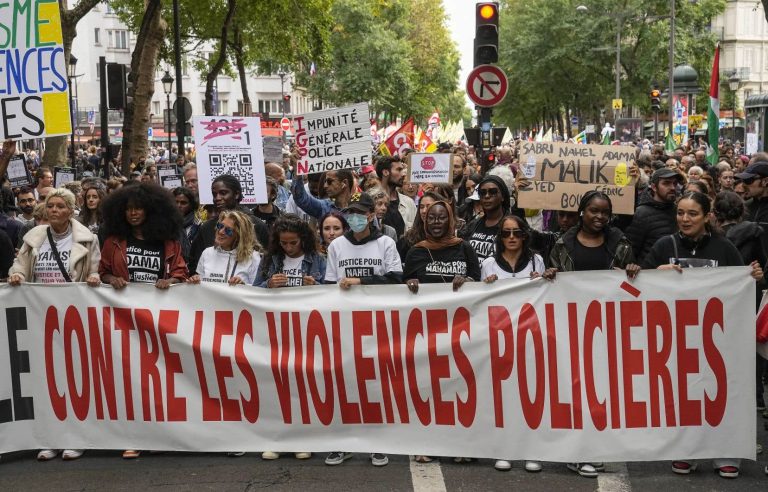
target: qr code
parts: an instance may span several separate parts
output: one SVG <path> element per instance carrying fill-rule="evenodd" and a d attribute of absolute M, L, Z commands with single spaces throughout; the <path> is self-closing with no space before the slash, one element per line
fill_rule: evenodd
<path fill-rule="evenodd" d="M 243 195 L 255 195 L 254 176 L 254 170 L 252 164 L 252 159 L 250 154 L 209 154 L 209 160 L 210 172 L 213 179 L 224 174 L 228 174 L 233 176 L 238 179 L 242 187 Z"/>

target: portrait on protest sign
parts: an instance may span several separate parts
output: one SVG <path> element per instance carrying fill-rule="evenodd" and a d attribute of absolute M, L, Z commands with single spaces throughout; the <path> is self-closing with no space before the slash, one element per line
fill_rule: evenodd
<path fill-rule="evenodd" d="M 623 144 L 635 143 L 636 142 L 642 140 L 643 120 L 638 118 L 621 118 L 616 120 L 615 130 L 616 134 L 616 139 L 620 141 Z"/>
<path fill-rule="evenodd" d="M 249 205 L 267 202 L 267 196 L 260 119 L 256 117 L 198 116 L 193 118 L 198 171 L 200 204 L 213 204 L 213 197 L 211 191 L 211 184 L 217 177 L 226 174 L 234 176 L 241 183 L 243 195 L 242 204 Z"/>
<path fill-rule="evenodd" d="M 71 123 L 67 76 L 67 62 L 64 51 L 59 6 L 59 2 L 55 0 L 30 0 L 24 3 L 16 2 L 0 2 L 0 94 L 0 141 L 8 139 L 26 139 L 71 134 Z"/>
<path fill-rule="evenodd" d="M 24 157 L 22 155 L 18 155 L 11 158 L 8 165 L 7 174 L 10 183 L 12 187 L 31 186 L 34 184 L 30 173 L 26 165 Z"/>
<path fill-rule="evenodd" d="M 297 116 L 293 120 L 295 139 L 299 154 L 296 172 L 301 175 L 346 169 L 354 169 L 372 164 L 370 131 L 371 125 L 369 108 L 367 102 L 352 106 L 320 111 Z"/>
<path fill-rule="evenodd" d="M 76 180 L 76 171 L 74 168 L 66 167 L 54 167 L 54 186 L 57 188 L 62 186 L 65 184 Z"/>

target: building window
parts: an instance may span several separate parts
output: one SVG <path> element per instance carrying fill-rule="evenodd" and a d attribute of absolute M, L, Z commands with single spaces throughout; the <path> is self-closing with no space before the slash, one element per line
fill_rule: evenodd
<path fill-rule="evenodd" d="M 98 46 L 99 45 L 101 44 L 100 39 L 100 29 L 98 28 L 94 28 L 94 44 Z"/>
<path fill-rule="evenodd" d="M 227 115 L 229 112 L 228 104 L 228 100 L 220 100 L 219 103 L 219 114 L 223 115 Z"/>
<path fill-rule="evenodd" d="M 108 30 L 108 48 L 113 48 L 114 46 L 114 39 L 113 32 L 112 30 Z"/>
<path fill-rule="evenodd" d="M 184 76 L 188 76 L 189 74 L 188 70 L 189 70 L 187 57 L 183 57 L 182 62 L 182 75 Z"/>
<path fill-rule="evenodd" d="M 160 102 L 158 101 L 153 101 L 152 104 L 152 111 L 153 115 L 158 116 L 156 115 L 161 115 L 161 109 Z"/>
<path fill-rule="evenodd" d="M 127 30 L 115 30 L 115 49 L 128 50 L 128 34 Z"/>

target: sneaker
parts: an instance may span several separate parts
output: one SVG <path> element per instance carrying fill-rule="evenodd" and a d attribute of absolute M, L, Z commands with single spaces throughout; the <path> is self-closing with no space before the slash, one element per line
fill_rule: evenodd
<path fill-rule="evenodd" d="M 296 459 L 303 460 L 311 458 L 312 454 L 311 452 L 297 452 L 295 453 L 294 454 Z"/>
<path fill-rule="evenodd" d="M 604 472 L 605 470 L 605 465 L 603 462 L 600 462 L 596 463 L 590 463 L 595 470 L 599 472 Z"/>
<path fill-rule="evenodd" d="M 512 465 L 511 461 L 507 460 L 496 460 L 494 467 L 496 470 L 503 471 L 507 471 L 511 470 L 512 466 Z"/>
<path fill-rule="evenodd" d="M 332 452 L 325 458 L 325 464 L 332 466 L 339 465 L 348 459 L 350 459 L 353 455 L 352 453 L 342 452 Z"/>
<path fill-rule="evenodd" d="M 229 457 L 241 457 L 245 455 L 245 452 L 228 452 L 227 455 Z"/>
<path fill-rule="evenodd" d="M 597 471 L 594 466 L 588 463 L 568 463 L 567 468 L 577 473 L 582 477 L 593 478 L 597 477 L 598 475 Z"/>
<path fill-rule="evenodd" d="M 723 478 L 738 478 L 739 474 L 739 468 L 732 466 L 724 466 L 717 469 L 719 476 Z"/>
<path fill-rule="evenodd" d="M 454 457 L 453 461 L 460 464 L 463 463 L 469 463 L 475 460 L 473 459 L 475 458 L 461 457 Z"/>
<path fill-rule="evenodd" d="M 122 455 L 123 460 L 124 459 L 137 459 L 140 455 L 140 451 L 138 450 L 125 450 Z"/>
<path fill-rule="evenodd" d="M 370 453 L 371 465 L 379 467 L 386 466 L 388 463 L 388 456 L 384 454 L 378 453 Z"/>
<path fill-rule="evenodd" d="M 58 450 L 48 449 L 44 449 L 39 452 L 37 456 L 37 460 L 40 461 L 47 461 L 55 458 L 58 454 Z"/>
<path fill-rule="evenodd" d="M 63 451 L 62 455 L 62 459 L 65 460 L 75 460 L 82 456 L 84 452 L 83 450 L 77 450 L 67 449 Z"/>
<path fill-rule="evenodd" d="M 275 460 L 279 458 L 280 456 L 280 452 L 266 451 L 261 454 L 262 459 L 267 460 Z"/>
<path fill-rule="evenodd" d="M 533 472 L 531 473 L 539 472 L 542 470 L 542 466 L 541 462 L 537 461 L 525 461 L 525 465 L 524 467 L 527 472 Z"/>
<path fill-rule="evenodd" d="M 674 461 L 672 464 L 672 470 L 674 473 L 686 475 L 696 470 L 696 465 L 686 461 Z"/>

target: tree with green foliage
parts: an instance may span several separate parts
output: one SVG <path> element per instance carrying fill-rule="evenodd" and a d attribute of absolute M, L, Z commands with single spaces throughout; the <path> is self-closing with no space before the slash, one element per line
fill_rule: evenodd
<path fill-rule="evenodd" d="M 441 3 L 425 0 L 334 0 L 331 10 L 333 25 L 329 41 L 330 47 L 328 59 L 317 62 L 317 76 L 310 76 L 304 71 L 297 74 L 297 84 L 305 87 L 312 96 L 325 103 L 341 106 L 358 102 L 369 102 L 373 118 L 412 116 L 423 122 L 437 109 L 444 115 L 457 119 L 468 114 L 463 97 L 456 89 L 458 81 L 459 56 L 446 25 L 446 16 Z"/>
<path fill-rule="evenodd" d="M 501 4 L 500 35 L 500 66 L 506 70 L 514 97 L 509 97 L 495 110 L 498 120 L 512 126 L 545 124 L 562 127 L 563 116 L 576 115 L 582 120 L 598 121 L 602 110 L 610 109 L 610 101 L 614 96 L 616 30 L 621 29 L 621 95 L 625 106 L 649 107 L 648 92 L 654 82 L 664 85 L 667 78 L 670 23 L 669 1 L 665 0 L 622 0 L 618 2 L 605 0 L 583 0 L 587 9 L 577 10 L 572 2 L 565 0 L 503 0 Z M 702 89 L 706 91 L 716 36 L 708 30 L 710 20 L 725 9 L 725 0 L 700 0 L 696 3 L 682 2 L 677 3 L 675 58 L 676 63 L 688 63 L 698 71 Z"/>

